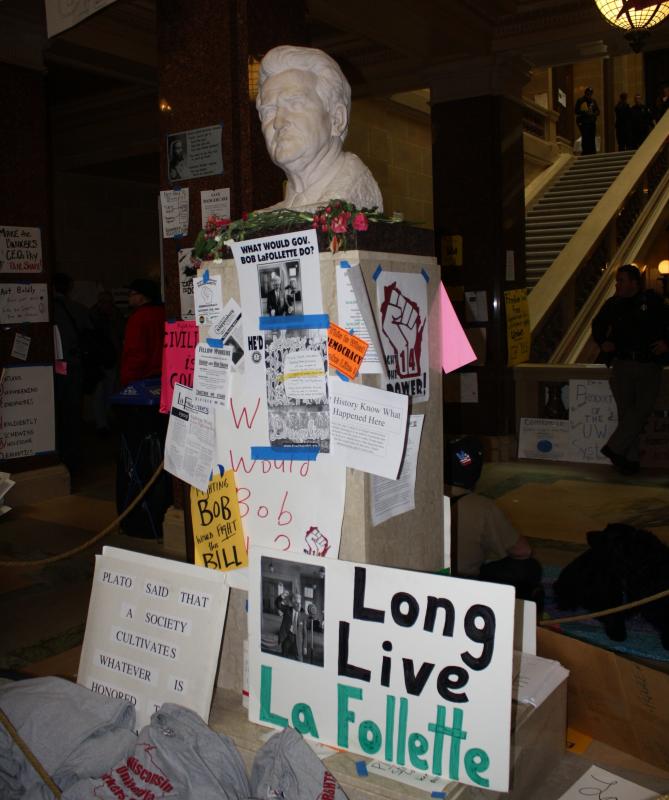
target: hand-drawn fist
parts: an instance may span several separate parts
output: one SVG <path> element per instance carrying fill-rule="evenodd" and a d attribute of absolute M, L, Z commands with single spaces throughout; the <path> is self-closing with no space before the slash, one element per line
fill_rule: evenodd
<path fill-rule="evenodd" d="M 327 537 L 323 535 L 317 527 L 310 527 L 305 535 L 305 542 L 306 544 L 304 552 L 310 555 L 321 556 L 325 556 L 328 551 L 330 546 Z"/>
<path fill-rule="evenodd" d="M 381 307 L 382 329 L 392 348 L 395 359 L 395 365 L 398 376 L 402 378 L 410 378 L 420 375 L 420 354 L 422 342 L 422 334 L 424 323 L 421 319 L 418 304 L 404 296 L 394 282 L 385 287 L 385 294 L 384 301 Z"/>

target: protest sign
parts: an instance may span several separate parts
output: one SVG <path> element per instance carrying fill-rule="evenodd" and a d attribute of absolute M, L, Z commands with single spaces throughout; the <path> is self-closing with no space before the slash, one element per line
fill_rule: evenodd
<path fill-rule="evenodd" d="M 25 323 L 34 323 L 45 322 L 49 321 L 47 283 L 26 283 L 6 283 L 0 284 L 0 320 L 6 325 Z"/>
<path fill-rule="evenodd" d="M 55 450 L 55 440 L 53 370 L 51 366 L 26 366 L 5 368 L 0 376 L 0 460 L 4 460 L 30 456 Z"/>
<path fill-rule="evenodd" d="M 600 450 L 606 443 L 617 426 L 617 410 L 608 381 L 579 378 L 569 380 L 569 444 L 571 460 L 589 463 L 609 463 L 608 459 L 601 454 Z"/>
<path fill-rule="evenodd" d="M 192 487 L 190 492 L 191 514 L 194 544 L 195 564 L 209 568 L 225 571 L 247 566 L 248 560 L 237 498 L 237 489 L 234 474 L 231 470 L 223 471 L 215 467 L 206 493 Z"/>
<path fill-rule="evenodd" d="M 232 363 L 232 350 L 228 347 L 214 347 L 198 344 L 195 349 L 195 366 L 193 377 L 194 402 L 199 405 L 227 405 L 229 392 L 229 382 Z"/>
<path fill-rule="evenodd" d="M 174 389 L 165 443 L 164 469 L 189 484 L 207 492 L 212 465 L 214 461 L 215 437 L 214 416 L 212 408 L 202 405 L 195 405 L 193 389 L 176 383 Z"/>
<path fill-rule="evenodd" d="M 264 346 L 266 373 L 266 389 L 269 427 L 268 434 L 270 446 L 276 451 L 274 458 L 281 458 L 285 450 L 297 447 L 316 448 L 319 453 L 328 453 L 330 449 L 330 435 L 327 372 L 327 337 L 328 319 L 326 315 L 311 315 L 288 318 L 261 318 L 260 323 L 265 336 Z"/>
<path fill-rule="evenodd" d="M 262 350 L 264 340 L 259 327 L 259 317 L 266 316 L 288 318 L 292 316 L 322 314 L 322 303 L 319 254 L 317 236 L 313 229 L 232 243 L 231 248 L 235 260 L 240 290 L 240 302 L 244 320 L 244 348 L 249 357 L 245 359 L 245 379 L 259 391 L 265 381 L 265 368 Z"/>
<path fill-rule="evenodd" d="M 375 274 L 377 289 L 377 300 L 380 316 L 381 339 L 388 373 L 385 389 L 413 397 L 415 401 L 427 402 L 429 398 L 428 328 L 427 277 L 422 273 L 402 273 L 385 271 L 380 265 Z"/>
<path fill-rule="evenodd" d="M 222 142 L 222 124 L 210 126 L 171 134 L 167 136 L 168 177 L 171 183 L 213 175 L 223 174 Z"/>
<path fill-rule="evenodd" d="M 193 248 L 181 248 L 177 253 L 179 279 L 180 301 L 180 314 L 182 320 L 195 320 L 194 300 L 193 279 L 196 269 L 193 265 L 192 260 L 192 252 Z"/>
<path fill-rule="evenodd" d="M 0 273 L 37 273 L 43 271 L 41 239 L 40 229 L 35 227 L 24 227 L 0 226 Z"/>
<path fill-rule="evenodd" d="M 354 379 L 357 375 L 369 346 L 367 342 L 331 322 L 328 331 L 328 356 L 329 366 L 341 373 L 350 379 Z"/>
<path fill-rule="evenodd" d="M 528 361 L 530 356 L 530 348 L 531 342 L 529 309 L 527 297 L 527 288 L 504 291 L 507 339 L 507 365 L 511 366 Z"/>
<path fill-rule="evenodd" d="M 242 345 L 243 339 L 242 314 L 241 309 L 237 302 L 231 298 L 225 305 L 220 315 L 211 322 L 210 334 L 220 340 L 222 344 L 232 349 L 232 361 L 235 366 L 240 362 L 244 354 Z"/>
<path fill-rule="evenodd" d="M 330 423 L 332 439 L 332 455 L 335 460 L 350 467 L 390 479 L 394 482 L 398 475 L 403 454 L 406 434 L 408 401 L 406 396 L 342 380 L 333 375 L 330 380 Z"/>
<path fill-rule="evenodd" d="M 112 547 L 104 547 L 102 554 L 97 556 L 87 620 L 77 679 L 78 683 L 104 696 L 129 700 L 135 708 L 137 728 L 149 723 L 151 715 L 165 702 L 177 703 L 197 712 L 206 722 L 208 718 L 229 593 L 226 575 L 217 571 Z"/>
<path fill-rule="evenodd" d="M 189 214 L 189 189 L 187 188 L 172 190 L 165 190 L 160 192 L 160 197 L 163 238 L 169 238 L 186 235 L 188 232 Z"/>
<path fill-rule="evenodd" d="M 268 446 L 268 416 L 264 385 L 258 391 L 244 379 L 234 380 L 231 392 L 229 408 L 215 407 L 217 443 L 215 462 L 235 474 L 241 517 L 247 542 L 277 548 L 282 551 L 305 552 L 336 558 L 339 550 L 344 504 L 346 476 L 345 467 L 335 463 L 328 454 L 306 455 L 303 448 L 296 450 L 296 458 L 288 460 L 284 454 L 280 461 Z"/>
<path fill-rule="evenodd" d="M 371 306 L 359 265 L 343 260 L 338 263 L 336 268 L 337 310 L 339 324 L 344 329 L 351 332 L 368 344 L 368 349 L 360 368 L 361 374 L 383 374 L 384 372 L 378 353 L 382 351 Z"/>
<path fill-rule="evenodd" d="M 210 275 L 209 270 L 205 269 L 203 273 L 193 280 L 195 313 L 196 322 L 200 325 L 210 323 L 221 315 L 223 308 L 223 304 L 222 277 Z"/>
<path fill-rule="evenodd" d="M 202 228 L 205 228 L 210 217 L 214 216 L 220 219 L 230 219 L 230 188 L 224 188 L 201 191 L 201 206 Z"/>
<path fill-rule="evenodd" d="M 282 554 L 253 547 L 250 553 L 249 610 L 249 720 L 279 728 L 291 725 L 308 738 L 401 766 L 483 788 L 507 791 L 509 787 L 514 593 L 513 587 L 348 562 Z"/>
<path fill-rule="evenodd" d="M 162 365 L 160 411 L 164 413 L 169 413 L 172 405 L 172 395 L 176 382 L 192 388 L 195 354 L 195 348 L 198 343 L 198 328 L 194 321 L 167 321 L 165 325 L 165 332 Z"/>
<path fill-rule="evenodd" d="M 520 425 L 518 445 L 518 458 L 527 458 L 553 460 L 572 460 L 572 455 L 569 443 L 570 433 L 569 420 L 555 419 L 533 418 L 522 417 L 520 421 Z"/>

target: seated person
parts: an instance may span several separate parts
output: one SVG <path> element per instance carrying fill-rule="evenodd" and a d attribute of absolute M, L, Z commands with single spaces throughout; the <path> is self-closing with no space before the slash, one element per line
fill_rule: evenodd
<path fill-rule="evenodd" d="M 473 493 L 483 465 L 482 445 L 475 437 L 467 436 L 447 443 L 445 457 L 445 492 L 451 499 L 451 532 L 455 550 L 453 574 L 458 577 L 471 578 L 514 585 L 518 599 L 541 601 L 541 565 L 533 556 L 528 540 L 518 533 L 492 499 Z"/>

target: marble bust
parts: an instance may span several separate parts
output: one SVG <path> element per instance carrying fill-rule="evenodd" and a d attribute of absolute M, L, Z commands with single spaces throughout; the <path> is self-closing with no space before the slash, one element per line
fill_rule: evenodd
<path fill-rule="evenodd" d="M 327 204 L 330 199 L 340 199 L 353 203 L 356 207 L 383 210 L 381 192 L 370 171 L 356 155 L 343 151 L 343 145 L 348 129 L 351 101 L 350 86 L 336 62 L 324 52 L 316 49 L 286 45 L 273 48 L 262 59 L 259 78 L 259 89 L 256 103 L 268 152 L 273 162 L 284 170 L 287 180 L 285 199 L 270 208 L 312 211 Z"/>

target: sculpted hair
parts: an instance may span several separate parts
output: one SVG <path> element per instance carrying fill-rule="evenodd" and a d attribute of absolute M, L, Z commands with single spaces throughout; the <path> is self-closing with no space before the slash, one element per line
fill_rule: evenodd
<path fill-rule="evenodd" d="M 313 73 L 316 77 L 316 90 L 330 115 L 337 104 L 343 104 L 346 109 L 346 125 L 339 137 L 343 144 L 347 134 L 351 103 L 351 91 L 350 86 L 339 66 L 329 55 L 318 49 L 284 45 L 273 48 L 261 60 L 259 79 L 259 89 L 255 105 L 259 111 L 262 106 L 262 90 L 265 80 L 274 75 L 293 69 Z"/>

